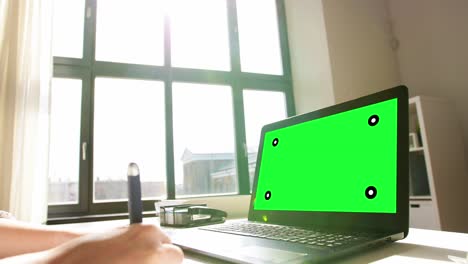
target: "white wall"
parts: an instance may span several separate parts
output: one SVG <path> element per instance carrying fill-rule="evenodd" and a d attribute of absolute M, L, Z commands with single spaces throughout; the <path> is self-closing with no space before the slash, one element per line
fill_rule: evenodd
<path fill-rule="evenodd" d="M 386 0 L 324 0 L 323 5 L 325 22 L 328 39 L 328 45 L 331 62 L 335 99 L 337 103 L 341 102 L 399 85 L 400 81 L 395 53 L 391 48 L 392 36 Z"/>
<path fill-rule="evenodd" d="M 447 98 L 453 101 L 458 113 L 458 119 L 461 124 L 466 147 L 468 147 L 468 0 L 388 0 L 389 7 L 394 26 L 393 30 L 400 44 L 397 54 L 402 82 L 410 88 L 411 95 L 427 95 Z"/>
<path fill-rule="evenodd" d="M 396 56 L 391 47 L 392 36 L 389 21 L 387 4 L 385 0 L 285 0 L 286 10 L 296 108 L 298 113 L 303 113 L 395 86 L 400 84 Z"/>
<path fill-rule="evenodd" d="M 290 51 L 294 91 L 296 110 L 297 114 L 308 112 L 334 104 L 335 102 L 333 91 L 333 85 L 326 32 L 325 27 L 321 0 L 286 0 L 285 3 Z"/>
<path fill-rule="evenodd" d="M 448 98 L 453 101 L 458 114 L 465 143 L 465 149 L 468 148 L 468 0 L 285 0 L 296 106 L 298 113 L 310 111 L 401 84 L 408 85 L 411 95 L 425 95 Z M 396 38 L 399 43 L 398 49 L 394 46 Z"/>

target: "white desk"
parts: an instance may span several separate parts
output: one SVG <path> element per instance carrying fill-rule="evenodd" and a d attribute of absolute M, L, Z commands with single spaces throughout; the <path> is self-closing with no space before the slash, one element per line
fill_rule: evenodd
<path fill-rule="evenodd" d="M 450 263 L 457 263 L 450 260 L 447 256 L 453 256 L 467 260 L 468 244 L 468 234 L 418 229 L 411 228 L 408 237 L 401 241 L 345 258 L 336 263 L 347 263 L 351 264 L 372 263 L 390 263 L 407 264 L 431 263 L 435 264 Z M 108 229 L 128 225 L 128 220 L 115 220 L 113 221 L 107 221 L 84 223 L 58 225 L 54 227 L 63 228 L 79 231 L 97 231 L 102 232 Z M 183 263 L 224 263 L 219 261 L 205 257 L 185 252 L 187 260 Z M 154 223 L 157 221 L 153 218 L 145 218 L 143 223 Z"/>

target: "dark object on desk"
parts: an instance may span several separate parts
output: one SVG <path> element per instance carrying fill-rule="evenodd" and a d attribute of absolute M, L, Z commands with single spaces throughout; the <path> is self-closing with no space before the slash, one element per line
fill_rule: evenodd
<path fill-rule="evenodd" d="M 170 206 L 162 206 L 160 210 L 160 222 L 162 226 L 186 227 L 190 227 L 206 225 L 210 224 L 223 223 L 227 217 L 227 213 L 221 210 L 206 207 L 206 204 L 184 204 L 186 205 Z"/>
<path fill-rule="evenodd" d="M 139 169 L 136 163 L 130 163 L 128 167 L 128 174 L 127 172 L 128 178 L 128 210 L 129 214 L 130 224 L 138 223 L 142 223 L 142 208 L 141 191 L 140 174 Z"/>

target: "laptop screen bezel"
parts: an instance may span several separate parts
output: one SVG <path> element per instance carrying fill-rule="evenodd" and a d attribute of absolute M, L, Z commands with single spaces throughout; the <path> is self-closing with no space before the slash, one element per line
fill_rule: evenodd
<path fill-rule="evenodd" d="M 318 228 L 333 231 L 354 231 L 388 233 L 394 234 L 404 232 L 406 238 L 409 225 L 409 142 L 408 135 L 409 131 L 408 116 L 408 89 L 404 86 L 399 86 L 387 90 L 346 102 L 305 114 L 296 116 L 267 125 L 262 128 L 261 136 L 251 200 L 248 217 L 249 221 L 263 222 L 308 228 Z M 264 138 L 266 132 L 297 124 L 369 105 L 388 100 L 397 98 L 397 199 L 396 204 L 397 208 L 396 213 L 367 213 L 298 211 L 254 210 L 254 200 L 256 193 L 259 171 L 261 164 Z"/>

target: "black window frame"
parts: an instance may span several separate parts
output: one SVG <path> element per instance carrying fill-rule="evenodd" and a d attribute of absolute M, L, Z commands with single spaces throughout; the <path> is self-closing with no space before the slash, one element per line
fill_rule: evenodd
<path fill-rule="evenodd" d="M 167 199 L 176 199 L 174 172 L 174 158 L 172 102 L 172 82 L 182 82 L 228 85 L 232 88 L 235 135 L 235 145 L 238 182 L 238 195 L 250 194 L 248 162 L 245 152 L 246 141 L 243 90 L 281 91 L 285 94 L 287 115 L 291 116 L 295 115 L 295 111 L 285 10 L 284 0 L 276 0 L 279 36 L 283 71 L 283 75 L 274 75 L 242 72 L 241 67 L 236 5 L 236 0 L 226 0 L 227 6 L 230 59 L 231 71 L 225 71 L 179 68 L 171 66 L 171 43 L 170 22 L 167 15 L 164 19 L 164 66 L 155 66 L 99 61 L 95 61 L 96 18 L 97 0 L 85 0 L 84 24 L 83 55 L 82 59 L 59 57 L 54 57 L 54 77 L 82 79 L 82 113 L 80 142 L 87 142 L 87 160 L 80 159 L 79 185 L 79 195 L 78 204 L 48 205 L 48 219 L 57 219 L 63 217 L 73 217 L 108 214 L 121 214 L 127 212 L 127 201 L 104 202 L 94 203 L 93 198 L 94 191 L 93 174 L 93 142 L 94 82 L 95 78 L 104 77 L 163 81 L 165 91 L 165 119 L 166 145 Z M 154 211 L 154 200 L 143 200 L 144 211 Z M 84 154 L 80 144 L 80 157 Z"/>

